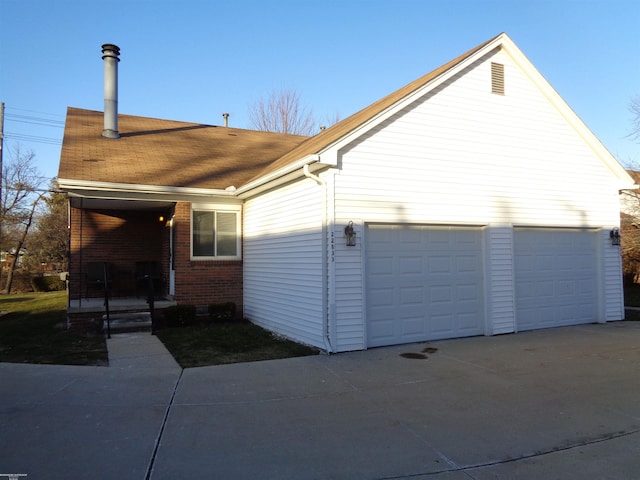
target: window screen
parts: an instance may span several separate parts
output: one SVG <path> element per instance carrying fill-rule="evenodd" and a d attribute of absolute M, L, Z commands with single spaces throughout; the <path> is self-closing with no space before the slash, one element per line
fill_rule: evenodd
<path fill-rule="evenodd" d="M 200 211 L 194 210 L 192 217 L 193 221 L 192 232 L 192 251 L 194 257 L 236 257 L 239 255 L 238 248 L 238 212 Z"/>

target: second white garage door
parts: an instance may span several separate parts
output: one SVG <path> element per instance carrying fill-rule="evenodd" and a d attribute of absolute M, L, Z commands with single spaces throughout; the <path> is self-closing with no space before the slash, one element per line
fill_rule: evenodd
<path fill-rule="evenodd" d="M 597 322 L 598 305 L 597 274 L 597 232 L 590 230 L 527 228 L 515 228 L 514 233 L 516 303 L 517 326 L 519 331 Z"/>
<path fill-rule="evenodd" d="M 445 227 L 406 225 L 369 225 L 366 232 L 367 320 L 367 346 L 371 347 L 440 339 L 484 334 L 483 251 L 483 229 L 470 227 Z"/>

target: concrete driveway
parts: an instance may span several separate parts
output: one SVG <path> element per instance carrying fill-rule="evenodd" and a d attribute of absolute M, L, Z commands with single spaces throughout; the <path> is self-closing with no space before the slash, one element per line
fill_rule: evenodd
<path fill-rule="evenodd" d="M 29 479 L 351 479 L 568 479 L 640 479 L 640 322 L 618 322 L 609 324 L 580 326 L 493 337 L 480 337 L 374 349 L 363 352 L 181 370 L 155 338 L 148 334 L 118 335 L 109 344 L 111 367 L 80 367 L 0 364 L 0 473 L 26 473 Z"/>

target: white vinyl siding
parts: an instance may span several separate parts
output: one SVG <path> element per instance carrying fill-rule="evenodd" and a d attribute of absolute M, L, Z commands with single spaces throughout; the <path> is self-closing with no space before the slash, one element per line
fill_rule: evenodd
<path fill-rule="evenodd" d="M 480 218 L 490 223 L 564 225 L 605 224 L 611 222 L 612 202 L 618 203 L 610 195 L 613 176 L 576 133 L 519 70 L 509 62 L 509 57 L 498 53 L 509 80 L 509 96 L 490 95 L 486 87 L 490 72 L 490 60 L 483 62 L 453 80 L 424 100 L 411 105 L 342 152 L 342 170 L 336 178 L 336 217 L 360 217 L 369 221 L 391 221 L 475 222 Z"/>
<path fill-rule="evenodd" d="M 504 227 L 493 227 L 488 229 L 487 238 L 487 251 L 488 255 L 487 264 L 487 279 L 488 283 L 487 292 L 491 292 L 491 295 L 487 295 L 487 317 L 490 321 L 487 326 L 487 333 L 495 335 L 513 332 L 515 327 L 514 283 L 513 256 L 513 229 Z"/>
<path fill-rule="evenodd" d="M 480 313 L 486 322 L 473 332 L 498 334 L 516 331 L 516 305 L 514 226 L 589 229 L 603 233 L 595 237 L 597 314 L 598 321 L 623 319 L 619 247 L 612 247 L 606 236 L 610 228 L 619 225 L 618 176 L 597 153 L 583 127 L 574 128 L 575 116 L 558 107 L 555 94 L 537 88 L 538 77 L 514 62 L 506 50 L 495 50 L 375 126 L 366 126 L 351 139 L 339 142 L 319 156 L 336 160 L 336 167 L 320 174 L 328 187 L 325 204 L 324 188 L 307 179 L 252 198 L 245 203 L 245 307 L 248 317 L 257 323 L 288 336 L 322 347 L 328 332 L 334 352 L 367 348 L 368 317 L 373 303 L 367 281 L 371 280 L 373 264 L 368 262 L 367 224 L 421 225 L 482 228 L 484 245 L 481 253 L 484 297 Z M 504 95 L 491 94 L 491 62 L 504 65 Z M 356 246 L 347 246 L 343 228 L 352 221 L 356 232 Z M 327 238 L 322 237 L 322 223 L 326 212 Z M 329 331 L 323 331 L 325 314 Z"/>
<path fill-rule="evenodd" d="M 487 226 L 486 264 L 487 334 L 512 333 L 515 329 L 515 298 L 513 278 L 513 224 L 527 225 L 600 228 L 604 225 L 618 225 L 617 179 L 567 121 L 506 54 L 497 51 L 370 131 L 340 151 L 340 169 L 335 176 L 335 203 L 336 233 L 351 219 L 359 232 L 368 222 L 454 224 L 482 224 Z M 336 319 L 338 343 L 357 345 L 357 332 L 366 332 L 366 311 L 357 312 L 357 305 L 366 305 L 364 289 L 353 287 L 336 297 Z M 605 305 L 608 319 L 620 319 L 621 282 L 616 281 L 620 271 L 612 247 L 602 240 L 596 246 L 600 255 L 604 253 L 603 274 L 616 277 L 607 286 Z M 356 247 L 343 247 L 336 252 L 336 261 L 350 266 L 345 272 L 351 285 L 364 285 L 368 274 L 362 262 L 368 245 L 363 244 Z M 506 96 L 490 94 L 491 61 L 505 65 Z M 344 321 L 349 325 L 348 333 L 339 331 Z M 340 283 L 341 272 L 336 271 L 336 286 Z"/>
<path fill-rule="evenodd" d="M 620 246 L 613 246 L 609 237 L 610 229 L 603 229 L 600 234 L 599 242 L 604 245 L 602 259 L 602 270 L 604 273 L 602 280 L 604 286 L 603 297 L 604 321 L 615 321 L 623 319 L 625 315 L 624 304 L 622 270 L 622 260 Z"/>
<path fill-rule="evenodd" d="M 303 180 L 274 191 L 268 192 L 246 202 L 244 209 L 244 315 L 254 323 L 301 342 L 323 348 L 323 290 L 322 189 L 313 181 Z"/>

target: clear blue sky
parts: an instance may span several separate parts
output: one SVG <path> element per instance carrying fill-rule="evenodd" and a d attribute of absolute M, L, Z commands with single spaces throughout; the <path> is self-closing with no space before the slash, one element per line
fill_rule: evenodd
<path fill-rule="evenodd" d="M 536 67 L 621 163 L 640 163 L 640 145 L 627 137 L 631 129 L 630 100 L 640 94 L 640 2 L 636 0 L 559 0 L 537 1 L 515 0 L 308 0 L 255 1 L 241 0 L 55 0 L 0 0 L 0 101 L 5 102 L 5 152 L 18 141 L 22 149 L 33 151 L 42 174 L 52 178 L 57 172 L 66 106 L 103 110 L 103 68 L 100 45 L 113 42 L 121 48 L 119 71 L 119 113 L 221 125 L 223 112 L 230 112 L 230 127 L 248 128 L 247 112 L 249 105 L 275 88 L 296 89 L 317 117 L 347 116 L 501 32 L 506 32 Z"/>

